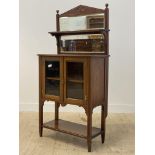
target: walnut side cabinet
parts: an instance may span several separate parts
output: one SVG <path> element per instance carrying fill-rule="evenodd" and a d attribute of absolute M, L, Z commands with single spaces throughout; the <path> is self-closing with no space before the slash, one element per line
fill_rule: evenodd
<path fill-rule="evenodd" d="M 43 128 L 45 128 L 53 130 L 72 135 L 83 138 L 87 140 L 88 148 L 88 152 L 91 152 L 91 140 L 97 136 L 101 135 L 101 140 L 104 144 L 105 136 L 105 126 L 107 114 L 108 100 L 108 65 L 109 61 L 108 46 L 108 29 L 103 29 L 97 30 L 93 30 L 62 32 L 58 31 L 49 33 L 55 36 L 57 40 L 58 54 L 39 54 L 39 117 L 39 133 L 41 138 L 43 133 Z M 93 34 L 103 34 L 106 39 L 105 42 L 105 48 L 106 50 L 104 54 L 91 54 L 86 53 L 80 54 L 64 54 L 60 53 L 60 36 L 64 35 Z M 67 104 L 79 106 L 84 108 L 87 118 L 87 124 L 85 125 L 75 123 L 63 120 L 59 118 L 59 107 L 67 105 Z M 45 101 L 55 101 L 55 119 L 51 121 L 43 123 L 43 107 Z M 101 128 L 92 127 L 92 119 L 93 109 L 98 106 L 101 106 Z M 108 6 L 106 6 L 108 12 Z"/>

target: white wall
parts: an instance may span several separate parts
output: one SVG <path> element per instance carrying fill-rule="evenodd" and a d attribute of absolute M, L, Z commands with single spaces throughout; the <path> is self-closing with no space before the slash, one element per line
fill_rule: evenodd
<path fill-rule="evenodd" d="M 55 16 L 57 8 L 62 13 L 80 4 L 85 5 L 92 6 L 100 8 L 104 8 L 105 3 L 109 2 L 110 14 L 110 55 L 111 53 L 110 62 L 109 85 L 109 112 L 134 112 L 134 0 L 105 0 L 107 1 L 99 0 L 90 1 L 88 0 L 78 0 L 80 1 L 70 0 L 65 1 L 59 0 L 20 0 L 20 66 L 20 100 L 20 111 L 34 111 L 38 110 L 38 59 L 37 54 L 40 53 L 44 54 L 48 53 L 49 54 L 56 53 L 56 43 L 55 38 L 50 36 L 47 32 L 56 30 Z M 53 110 L 53 106 L 49 104 L 44 108 L 47 110 Z M 68 110 L 74 111 L 76 107 L 71 106 L 71 110 L 68 106 L 63 110 L 70 111 Z M 99 109 L 95 110 L 99 112 Z"/>

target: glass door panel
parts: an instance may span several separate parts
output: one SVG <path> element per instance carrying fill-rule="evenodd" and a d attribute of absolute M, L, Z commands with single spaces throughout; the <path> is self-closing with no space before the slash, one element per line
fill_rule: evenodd
<path fill-rule="evenodd" d="M 67 62 L 67 79 L 70 80 L 68 79 L 73 80 L 81 80 L 82 82 L 83 78 L 83 63 L 79 62 Z"/>
<path fill-rule="evenodd" d="M 67 85 L 67 98 L 82 99 L 83 99 L 83 84 L 82 83 L 70 82 L 68 80 Z"/>
<path fill-rule="evenodd" d="M 48 95 L 52 95 L 59 96 L 60 94 L 60 81 L 58 80 L 54 80 L 46 79 L 45 90 L 45 94 Z"/>
<path fill-rule="evenodd" d="M 61 96 L 60 95 L 60 61 L 54 60 L 45 60 L 45 95 Z"/>
<path fill-rule="evenodd" d="M 47 78 L 50 77 L 59 77 L 60 75 L 60 65 L 59 61 L 45 61 L 45 66 L 46 74 L 45 74 Z"/>
<path fill-rule="evenodd" d="M 84 96 L 84 88 L 83 84 L 84 76 L 83 70 L 84 64 L 83 62 L 66 62 L 66 98 L 80 99 L 83 100 Z"/>

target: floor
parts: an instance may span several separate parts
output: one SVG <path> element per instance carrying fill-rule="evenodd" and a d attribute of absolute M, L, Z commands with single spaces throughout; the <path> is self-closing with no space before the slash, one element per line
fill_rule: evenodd
<path fill-rule="evenodd" d="M 134 114 L 111 114 L 107 117 L 106 134 L 105 142 L 103 145 L 101 142 L 101 137 L 99 136 L 93 139 L 92 144 L 92 152 L 90 153 L 87 152 L 87 144 L 85 139 L 83 139 L 69 135 L 57 132 L 47 129 L 43 129 L 43 137 L 41 138 L 39 137 L 38 128 L 38 113 L 32 112 L 20 112 L 20 123 L 19 127 L 20 131 L 20 155 L 84 155 L 88 154 L 95 155 L 134 155 L 135 147 L 135 136 Z M 61 113 L 60 118 L 71 121 L 83 124 L 86 124 L 86 118 L 85 114 L 79 113 Z M 93 126 L 100 127 L 100 115 L 97 113 L 93 113 Z M 44 113 L 44 121 L 48 121 L 54 118 L 54 113 Z"/>

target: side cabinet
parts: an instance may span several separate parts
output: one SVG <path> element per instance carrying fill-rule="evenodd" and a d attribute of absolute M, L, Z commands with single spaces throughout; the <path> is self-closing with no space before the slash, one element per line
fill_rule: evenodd
<path fill-rule="evenodd" d="M 52 55 L 48 56 L 44 55 L 39 55 L 39 132 L 41 137 L 43 128 L 46 128 L 58 131 L 76 136 L 87 139 L 88 147 L 88 151 L 92 150 L 91 149 L 91 141 L 95 136 L 101 135 L 102 143 L 104 142 L 105 132 L 105 120 L 107 111 L 106 92 L 107 94 L 106 85 L 106 63 L 109 57 L 103 56 L 95 56 L 91 55 L 87 56 L 81 55 L 82 56 L 58 55 Z M 66 121 L 59 119 L 59 107 L 60 105 L 64 106 L 68 104 L 80 106 L 84 108 L 87 116 L 87 126 Z M 43 124 L 43 106 L 45 100 L 50 101 L 55 101 L 55 119 L 52 121 Z M 92 117 L 93 109 L 98 106 L 101 106 L 101 128 L 92 127 Z"/>

